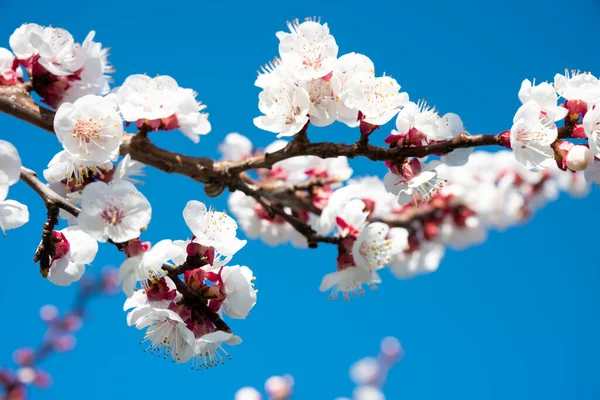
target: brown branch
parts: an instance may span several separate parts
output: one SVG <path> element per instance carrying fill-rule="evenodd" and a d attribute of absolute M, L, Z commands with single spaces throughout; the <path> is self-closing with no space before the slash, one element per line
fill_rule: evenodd
<path fill-rule="evenodd" d="M 231 187 L 231 181 L 238 181 L 240 172 L 260 168 L 270 168 L 277 162 L 293 157 L 308 155 L 313 155 L 323 158 L 343 156 L 350 158 L 365 157 L 375 161 L 400 159 L 404 157 L 422 157 L 433 154 L 446 154 L 454 149 L 502 144 L 501 135 L 479 135 L 471 136 L 462 134 L 451 140 L 420 147 L 405 147 L 389 148 L 370 145 L 364 139 L 352 144 L 340 144 L 325 142 L 311 143 L 306 136 L 306 131 L 302 131 L 283 149 L 275 152 L 234 162 L 230 161 L 217 162 L 211 158 L 187 156 L 161 149 L 152 144 L 146 135 L 125 135 L 121 148 L 121 155 L 130 154 L 133 159 L 166 172 L 184 175 L 203 183 L 215 181 Z M 0 110 L 51 132 L 54 112 L 38 105 L 30 98 L 27 83 L 8 87 L 0 87 Z"/>
<path fill-rule="evenodd" d="M 48 208 L 52 207 L 65 210 L 66 211 L 74 216 L 78 216 L 81 210 L 80 208 L 65 198 L 54 191 L 40 180 L 39 179 L 34 171 L 24 167 L 21 167 L 20 178 L 37 193 L 43 200 Z"/>
<path fill-rule="evenodd" d="M 53 232 L 58 223 L 59 210 L 62 209 L 77 217 L 81 209 L 55 192 L 38 179 L 35 172 L 24 167 L 21 167 L 20 178 L 29 186 L 41 197 L 44 202 L 47 209 L 47 221 L 43 224 L 42 241 L 35 252 L 34 259 L 34 263 L 40 262 L 40 272 L 43 277 L 46 278 L 51 265 L 52 259 L 56 253 Z"/>

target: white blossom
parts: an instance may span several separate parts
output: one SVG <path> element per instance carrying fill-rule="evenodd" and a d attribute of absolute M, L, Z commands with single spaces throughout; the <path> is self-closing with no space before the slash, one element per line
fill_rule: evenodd
<path fill-rule="evenodd" d="M 49 281 L 59 286 L 67 286 L 72 283 L 80 280 L 85 270 L 85 265 L 91 263 L 94 259 L 98 250 L 98 243 L 78 226 L 70 226 L 57 233 L 64 235 L 67 244 L 68 250 L 65 254 L 61 254 L 60 257 L 55 256 L 52 261 L 47 277 Z"/>
<path fill-rule="evenodd" d="M 589 109 L 583 119 L 583 123 L 584 131 L 588 139 L 590 149 L 594 155 L 598 158 L 600 158 L 600 105 L 597 105 L 591 109 Z"/>
<path fill-rule="evenodd" d="M 52 183 L 60 182 L 66 180 L 67 187 L 75 187 L 83 185 L 85 181 L 93 176 L 102 178 L 113 169 L 112 162 L 108 161 L 101 163 L 85 162 L 74 156 L 66 150 L 62 150 L 54 156 L 47 166 L 49 167 L 42 172 L 47 182 Z"/>
<path fill-rule="evenodd" d="M 438 267 L 445 253 L 445 249 L 443 245 L 433 242 L 421 242 L 419 248 L 410 252 L 401 252 L 397 253 L 391 258 L 389 266 L 390 270 L 396 277 L 404 279 L 410 278 L 419 275 L 434 272 Z"/>
<path fill-rule="evenodd" d="M 166 129 L 179 128 L 183 134 L 195 143 L 199 142 L 199 135 L 204 135 L 209 133 L 211 129 L 207 114 L 199 112 L 207 107 L 197 102 L 195 92 L 190 89 L 181 88 L 173 78 L 165 75 L 151 78 L 146 75 L 137 74 L 128 77 L 116 93 L 116 100 L 123 118 L 128 122 L 147 121 L 154 122 L 167 119 L 175 119 L 166 123 Z"/>
<path fill-rule="evenodd" d="M 122 243 L 137 238 L 141 231 L 145 230 L 151 218 L 151 207 L 148 201 L 136 188 L 131 182 L 120 180 L 114 180 L 107 184 L 99 181 L 86 185 L 83 190 L 81 204 L 82 210 L 78 218 L 78 222 L 82 229 L 98 241 L 105 242 L 109 239 L 117 243 Z"/>
<path fill-rule="evenodd" d="M 600 102 L 600 82 L 596 77 L 589 73 L 581 73 L 578 71 L 571 71 L 565 70 L 565 74 L 556 74 L 554 78 L 554 87 L 560 96 L 567 100 L 579 100 L 591 104 L 595 104 Z"/>
<path fill-rule="evenodd" d="M 370 76 L 374 76 L 374 64 L 367 56 L 357 53 L 348 53 L 339 57 L 337 61 L 332 75 L 331 82 L 335 96 L 336 102 L 337 119 L 350 127 L 355 127 L 359 126 L 358 113 L 358 109 L 348 106 L 341 100 L 340 96 L 346 88 L 349 81 L 357 74 L 365 74 Z"/>
<path fill-rule="evenodd" d="M 20 176 L 21 162 L 17 149 L 9 142 L 0 139 L 0 228 L 5 236 L 7 230 L 18 228 L 29 221 L 29 214 L 27 206 L 13 200 L 6 200 L 10 186 L 18 182 Z"/>
<path fill-rule="evenodd" d="M 127 297 L 131 297 L 137 287 L 137 282 L 141 282 L 142 286 L 146 288 L 146 281 L 157 279 L 165 275 L 165 271 L 162 269 L 163 265 L 173 265 L 169 262 L 186 253 L 185 250 L 175 244 L 170 240 L 166 239 L 158 242 L 147 251 L 144 252 L 140 255 L 128 258 L 122 264 L 119 270 L 118 279 L 122 284 L 123 290 Z"/>
<path fill-rule="evenodd" d="M 372 222 L 364 227 L 361 231 L 352 248 L 352 254 L 357 267 L 373 272 L 384 267 L 389 261 L 391 246 L 391 240 L 386 239 L 390 228 L 387 224 L 379 222 Z"/>
<path fill-rule="evenodd" d="M 277 84 L 266 88 L 259 94 L 259 110 L 265 115 L 254 118 L 254 124 L 259 128 L 270 132 L 277 133 L 277 137 L 292 136 L 299 132 L 306 124 L 309 120 L 308 114 L 311 103 L 308 92 L 303 88 L 285 81 L 281 81 Z"/>
<path fill-rule="evenodd" d="M 530 101 L 520 107 L 514 118 L 510 134 L 510 142 L 516 160 L 520 162 L 523 166 L 532 171 L 538 172 L 549 167 L 553 162 L 554 152 L 551 145 L 557 137 L 558 131 L 553 119 L 543 113 L 539 104 L 533 101 Z"/>
<path fill-rule="evenodd" d="M 539 105 L 542 111 L 548 114 L 552 120 L 557 120 L 562 119 L 567 115 L 568 111 L 567 109 L 561 106 L 557 105 L 558 96 L 554 87 L 549 83 L 545 82 L 535 85 L 535 79 L 533 83 L 530 80 L 526 79 L 522 83 L 518 95 L 522 103 L 525 104 L 530 101 L 533 101 Z"/>
<path fill-rule="evenodd" d="M 58 108 L 54 120 L 54 127 L 57 137 L 62 144 L 64 149 L 81 161 L 88 163 L 97 163 L 101 165 L 107 161 L 115 160 L 118 156 L 120 141 L 123 135 L 123 125 L 115 104 L 111 99 L 92 95 L 88 95 L 78 99 L 73 103 L 64 103 Z"/>
<path fill-rule="evenodd" d="M 400 85 L 392 78 L 388 76 L 376 77 L 367 73 L 356 73 L 346 84 L 344 90 L 341 94 L 341 98 L 344 104 L 350 108 L 356 109 L 362 113 L 364 117 L 364 121 L 372 125 L 383 125 L 392 119 L 408 101 L 408 96 L 405 92 L 400 93 Z"/>
<path fill-rule="evenodd" d="M 384 183 L 388 191 L 396 195 L 398 204 L 402 206 L 409 204 L 413 199 L 417 204 L 428 202 L 432 197 L 436 193 L 440 190 L 447 181 L 439 176 L 437 169 L 441 162 L 437 161 L 432 161 L 425 165 L 419 173 L 407 181 L 402 177 L 388 172 L 384 178 Z"/>
<path fill-rule="evenodd" d="M 319 22 L 310 20 L 301 23 L 297 20 L 287 23 L 290 33 L 282 32 L 278 32 L 276 36 L 280 39 L 279 52 L 282 60 L 292 71 L 297 80 L 308 80 L 322 78 L 333 70 L 337 58 L 338 48 L 334 38 L 330 33 L 327 24 L 320 24 Z"/>
<path fill-rule="evenodd" d="M 111 79 L 107 74 L 115 71 L 108 61 L 108 49 L 102 47 L 101 43 L 92 41 L 96 32 L 91 32 L 83 43 L 82 47 L 86 54 L 86 58 L 77 79 L 71 81 L 60 102 L 73 102 L 79 98 L 89 94 L 100 95 L 107 95 L 110 91 L 110 85 Z"/>
<path fill-rule="evenodd" d="M 198 201 L 193 200 L 188 202 L 183 212 L 184 219 L 188 227 L 195 236 L 194 242 L 206 247 L 212 247 L 220 254 L 227 257 L 231 257 L 246 244 L 246 240 L 241 240 L 236 237 L 237 231 L 237 224 L 227 213 L 208 210 L 204 204 Z"/>
<path fill-rule="evenodd" d="M 221 275 L 224 284 L 225 294 L 225 299 L 222 306 L 223 312 L 232 318 L 245 319 L 249 312 L 256 303 L 256 291 L 253 287 L 252 280 L 254 279 L 252 271 L 248 267 L 244 266 L 235 265 L 223 267 Z"/>
<path fill-rule="evenodd" d="M 170 309 L 152 308 L 148 308 L 148 314 L 140 318 L 136 324 L 136 329 L 142 329 L 147 328 L 143 341 L 150 341 L 148 348 L 151 353 L 166 357 L 171 356 L 174 362 L 180 363 L 189 361 L 188 354 L 192 351 L 195 345 L 195 338 L 193 333 L 178 314 Z"/>
<path fill-rule="evenodd" d="M 376 272 L 370 272 L 364 269 L 356 267 L 347 267 L 347 268 L 330 273 L 325 276 L 322 281 L 319 290 L 323 292 L 330 290 L 329 298 L 334 299 L 338 297 L 338 293 L 342 293 L 343 297 L 347 301 L 353 296 L 364 294 L 363 284 L 369 285 L 372 289 L 376 289 L 376 284 L 381 282 L 381 279 Z"/>
<path fill-rule="evenodd" d="M 233 132 L 226 135 L 223 141 L 219 146 L 219 150 L 222 154 L 222 159 L 225 160 L 237 161 L 249 156 L 252 154 L 253 146 L 252 142 L 246 137 L 238 133 Z"/>
<path fill-rule="evenodd" d="M 56 76 L 68 76 L 73 74 L 79 70 L 84 64 L 86 59 L 86 51 L 77 43 L 75 43 L 73 36 L 67 31 L 63 29 L 50 27 L 42 27 L 36 24 L 24 24 L 16 30 L 10 37 L 9 42 L 13 51 L 19 59 L 28 59 L 35 55 L 39 55 L 39 62 L 47 71 Z M 89 36 L 93 37 L 94 32 L 90 32 Z"/>

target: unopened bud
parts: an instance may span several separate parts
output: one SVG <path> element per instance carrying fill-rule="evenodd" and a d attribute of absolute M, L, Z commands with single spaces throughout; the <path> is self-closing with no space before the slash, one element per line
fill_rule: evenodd
<path fill-rule="evenodd" d="M 591 151 L 588 147 L 581 145 L 576 145 L 567 153 L 566 160 L 566 164 L 567 168 L 573 171 L 582 171 L 586 169 L 591 166 L 594 161 L 594 157 Z"/>
<path fill-rule="evenodd" d="M 55 254 L 54 259 L 58 259 L 64 257 L 70 250 L 70 245 L 65 236 L 61 232 L 53 231 L 53 239 L 55 247 Z"/>

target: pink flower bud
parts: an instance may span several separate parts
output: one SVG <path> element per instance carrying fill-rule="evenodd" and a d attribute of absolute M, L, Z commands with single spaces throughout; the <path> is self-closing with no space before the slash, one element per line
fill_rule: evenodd
<path fill-rule="evenodd" d="M 76 315 L 71 315 L 66 318 L 65 318 L 63 322 L 64 326 L 64 329 L 71 332 L 75 332 L 81 329 L 83 322 L 81 318 Z"/>
<path fill-rule="evenodd" d="M 66 352 L 71 350 L 75 347 L 76 341 L 75 337 L 72 335 L 66 334 L 68 335 L 64 335 L 57 337 L 53 342 L 54 347 L 57 352 Z"/>
<path fill-rule="evenodd" d="M 583 145 L 576 145 L 568 152 L 565 158 L 567 168 L 573 171 L 582 171 L 586 169 L 591 166 L 594 161 L 594 157 L 590 149 Z"/>
<path fill-rule="evenodd" d="M 511 145 L 510 136 L 510 130 L 506 130 L 508 131 L 501 132 L 499 135 L 500 139 L 499 144 L 509 149 L 512 149 Z"/>
<path fill-rule="evenodd" d="M 65 256 L 70 250 L 70 245 L 65 236 L 61 232 L 53 231 L 53 239 L 55 247 L 55 255 L 52 259 L 59 259 Z"/>
<path fill-rule="evenodd" d="M 12 371 L 7 369 L 0 369 L 0 384 L 4 386 L 8 386 L 11 385 L 14 381 L 14 375 Z"/>
<path fill-rule="evenodd" d="M 34 384 L 38 387 L 42 389 L 46 389 L 50 386 L 52 382 L 52 378 L 51 377 L 46 371 L 42 370 L 37 370 L 36 373 Z"/>
<path fill-rule="evenodd" d="M 388 336 L 382 340 L 381 345 L 381 354 L 387 362 L 391 361 L 396 362 L 400 360 L 404 357 L 404 351 L 399 341 L 394 337 Z"/>
<path fill-rule="evenodd" d="M 123 252 L 125 253 L 128 258 L 138 256 L 149 250 L 151 246 L 151 242 L 143 242 L 138 238 L 136 238 L 127 242 L 123 248 Z"/>
<path fill-rule="evenodd" d="M 22 347 L 24 348 L 17 349 L 13 354 L 13 360 L 16 364 L 21 365 L 30 365 L 32 362 L 34 358 L 34 351 L 32 348 L 26 347 Z"/>
<path fill-rule="evenodd" d="M 48 323 L 52 322 L 57 318 L 58 314 L 58 310 L 54 305 L 48 304 L 43 306 L 42 306 L 40 310 L 40 317 L 44 322 Z"/>

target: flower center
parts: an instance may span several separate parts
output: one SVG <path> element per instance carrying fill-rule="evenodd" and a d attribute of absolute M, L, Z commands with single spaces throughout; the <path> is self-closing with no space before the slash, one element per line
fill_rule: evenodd
<path fill-rule="evenodd" d="M 115 225 L 120 224 L 123 220 L 124 216 L 125 216 L 122 210 L 118 205 L 111 202 L 106 204 L 104 209 L 101 215 L 107 225 Z"/>
<path fill-rule="evenodd" d="M 77 121 L 74 128 L 72 137 L 79 140 L 79 148 L 84 149 L 87 155 L 91 154 L 90 153 L 87 146 L 91 143 L 103 149 L 104 147 L 95 142 L 101 138 L 101 127 L 97 119 L 91 118 L 88 121 L 80 120 Z"/>

